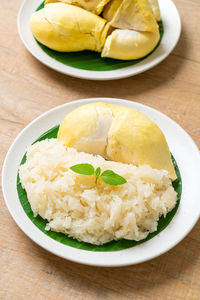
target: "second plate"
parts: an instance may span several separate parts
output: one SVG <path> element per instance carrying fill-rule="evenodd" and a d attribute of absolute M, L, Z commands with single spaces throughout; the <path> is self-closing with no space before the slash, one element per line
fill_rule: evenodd
<path fill-rule="evenodd" d="M 32 35 L 29 24 L 31 16 L 42 2 L 41 0 L 25 0 L 19 12 L 18 19 L 18 30 L 22 41 L 31 54 L 41 62 L 55 70 L 68 75 L 85 79 L 100 80 L 109 80 L 127 77 L 141 73 L 155 66 L 167 57 L 174 48 L 179 38 L 181 30 L 181 24 L 178 12 L 174 4 L 171 0 L 159 0 L 159 3 L 161 12 L 162 22 L 160 22 L 160 31 L 162 34 L 162 25 L 164 28 L 164 34 L 158 47 L 149 55 L 143 59 L 135 61 L 121 61 L 110 59 L 106 59 L 100 58 L 99 54 L 91 51 L 86 51 L 75 53 L 61 53 L 51 50 L 44 46 L 38 44 Z M 79 63 L 77 65 L 77 54 Z"/>

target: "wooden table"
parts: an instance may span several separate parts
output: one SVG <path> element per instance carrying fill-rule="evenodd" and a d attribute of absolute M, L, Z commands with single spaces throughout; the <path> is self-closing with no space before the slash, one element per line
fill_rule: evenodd
<path fill-rule="evenodd" d="M 1 143 L 0 160 L 2 164 L 7 151 L 17 134 L 32 120 L 47 110 L 63 103 L 89 97 L 117 97 L 131 100 L 148 105 L 163 112 L 176 121 L 190 134 L 199 147 L 200 145 L 200 82 L 199 78 L 200 68 L 200 36 L 197 32 L 200 16 L 200 0 L 179 0 L 175 1 L 181 15 L 183 27 L 181 38 L 175 50 L 165 61 L 151 70 L 140 75 L 126 79 L 109 82 L 104 81 L 100 82 L 82 80 L 62 75 L 42 65 L 27 52 L 20 40 L 17 32 L 16 19 L 21 0 L 1 0 L 0 7 L 0 131 Z M 176 300 L 180 299 L 193 300 L 200 300 L 200 223 L 198 223 L 187 237 L 172 250 L 158 258 L 139 265 L 121 268 L 100 268 L 81 265 L 64 260 L 49 253 L 35 244 L 18 228 L 8 212 L 1 192 L 0 201 L 0 300 L 33 299 L 41 300 L 48 299 L 101 299 Z"/>

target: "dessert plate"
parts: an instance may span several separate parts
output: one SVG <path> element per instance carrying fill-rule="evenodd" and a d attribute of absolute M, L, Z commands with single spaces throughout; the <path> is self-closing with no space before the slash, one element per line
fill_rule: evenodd
<path fill-rule="evenodd" d="M 42 4 L 42 0 L 25 0 L 20 9 L 18 16 L 18 31 L 22 41 L 30 53 L 41 62 L 47 66 L 55 70 L 65 74 L 80 78 L 94 80 L 110 80 L 128 77 L 141 73 L 155 66 L 165 59 L 169 55 L 176 45 L 179 39 L 181 30 L 181 23 L 179 14 L 172 0 L 159 0 L 162 22 L 160 22 L 160 32 L 162 36 L 160 43 L 152 53 L 139 60 L 125 61 L 106 58 L 101 58 L 99 53 L 88 51 L 69 53 L 61 53 L 50 49 L 38 43 L 34 38 L 31 32 L 29 24 L 30 18 L 36 9 Z"/>
<path fill-rule="evenodd" d="M 17 224 L 32 240 L 45 249 L 63 258 L 80 263 L 91 265 L 111 267 L 116 266 L 122 266 L 140 263 L 156 257 L 164 253 L 172 248 L 186 236 L 196 223 L 200 215 L 200 205 L 199 200 L 200 188 L 199 184 L 200 154 L 198 148 L 186 132 L 176 123 L 165 115 L 154 109 L 138 103 L 120 99 L 104 98 L 91 98 L 67 103 L 57 107 L 43 114 L 32 122 L 20 133 L 11 146 L 5 159 L 2 171 L 2 188 L 4 197 L 9 211 Z M 22 158 L 28 146 L 32 144 L 38 137 L 48 130 L 60 123 L 69 112 L 84 104 L 101 101 L 113 104 L 122 105 L 141 111 L 156 123 L 164 133 L 170 149 L 176 161 L 179 168 L 182 180 L 182 194 L 179 207 L 174 217 L 168 226 L 161 232 L 152 239 L 134 247 L 122 250 L 110 252 L 102 252 L 90 251 L 74 248 L 59 242 L 48 236 L 35 226 L 25 213 L 18 197 L 16 182 L 18 169 Z"/>

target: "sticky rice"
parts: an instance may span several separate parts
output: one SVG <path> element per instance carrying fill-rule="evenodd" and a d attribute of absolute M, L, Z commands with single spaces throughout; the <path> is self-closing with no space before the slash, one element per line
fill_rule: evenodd
<path fill-rule="evenodd" d="M 51 139 L 38 142 L 28 148 L 26 163 L 20 167 L 19 172 L 20 180 L 23 187 L 26 191 L 34 216 L 38 215 L 47 220 L 46 230 L 51 230 L 64 233 L 78 240 L 98 245 L 106 243 L 113 240 L 124 239 L 139 241 L 143 239 L 151 232 L 156 231 L 158 223 L 159 217 L 166 214 L 174 208 L 177 200 L 177 195 L 173 187 L 167 171 L 154 169 L 146 165 L 142 165 L 138 167 L 130 164 L 125 164 L 106 160 L 100 156 L 96 156 L 78 151 L 73 148 L 68 148 L 56 139 Z M 124 177 L 128 182 L 118 186 L 107 185 L 101 178 L 95 185 L 95 176 L 79 175 L 68 168 L 78 163 L 88 163 L 93 164 L 94 168 L 101 167 L 102 171 L 109 169 Z"/>

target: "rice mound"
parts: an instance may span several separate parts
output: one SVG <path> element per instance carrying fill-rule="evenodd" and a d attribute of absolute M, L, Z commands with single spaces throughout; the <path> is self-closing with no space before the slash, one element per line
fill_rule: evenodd
<path fill-rule="evenodd" d="M 145 238 L 151 232 L 156 231 L 158 223 L 159 217 L 166 214 L 174 208 L 177 198 L 177 194 L 174 189 L 168 175 L 167 171 L 154 169 L 146 165 L 136 166 L 106 160 L 100 156 L 95 156 L 66 147 L 56 139 L 51 139 L 35 143 L 27 150 L 27 160 L 25 164 L 20 167 L 19 172 L 21 184 L 26 191 L 28 199 L 35 216 L 39 215 L 43 218 L 48 220 L 46 228 L 58 232 L 62 232 L 78 240 L 98 245 L 106 243 L 112 240 L 125 239 L 138 241 Z M 116 186 L 112 186 L 105 183 L 100 178 L 95 185 L 95 177 L 77 174 L 68 168 L 79 163 L 91 163 L 95 168 L 99 167 L 103 170 L 110 169 L 124 177 L 128 181 L 124 185 Z"/>

